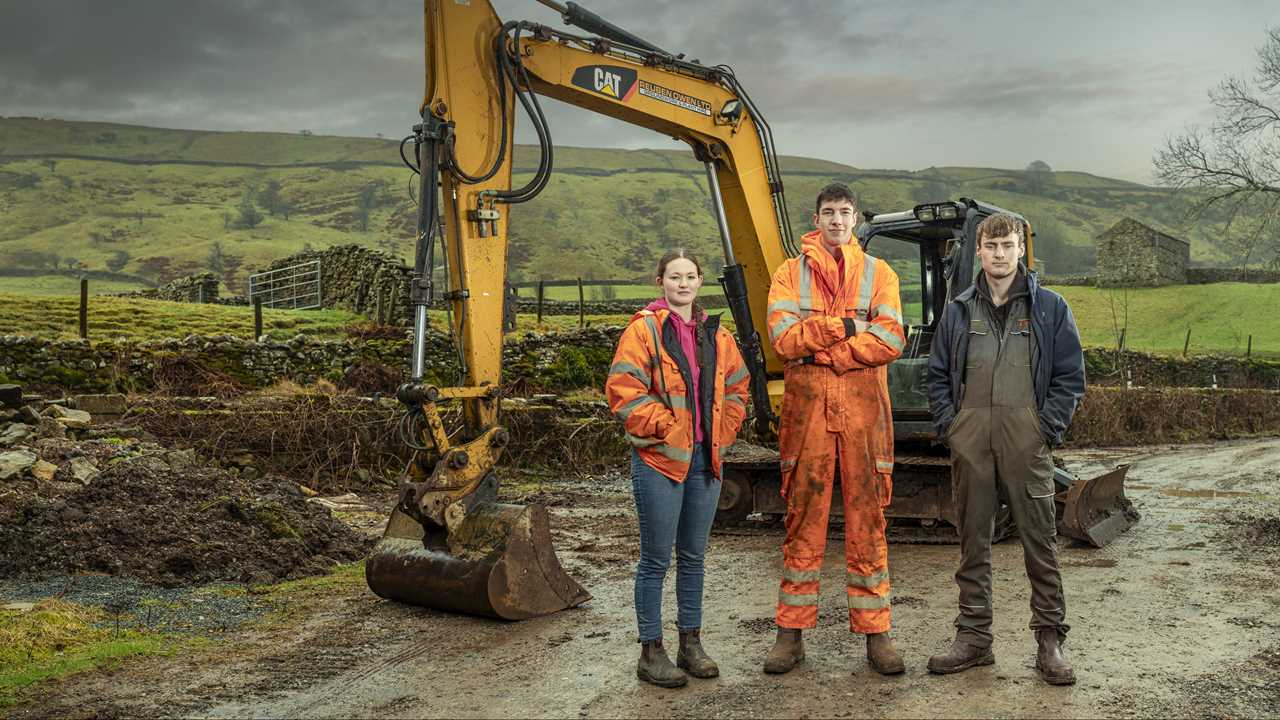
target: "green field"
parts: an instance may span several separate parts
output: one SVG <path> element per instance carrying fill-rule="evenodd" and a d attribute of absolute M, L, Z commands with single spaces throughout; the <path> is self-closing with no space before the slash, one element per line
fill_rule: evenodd
<path fill-rule="evenodd" d="M 1280 284 L 1254 285 L 1239 283 L 1216 284 L 1121 290 L 1110 290 L 1087 287 L 1066 287 L 1052 288 L 1067 298 L 1077 319 L 1084 343 L 1089 346 L 1115 347 L 1117 340 L 1116 326 L 1126 326 L 1123 316 L 1127 293 L 1128 317 L 1125 344 L 1128 349 L 1165 354 L 1182 352 L 1187 330 L 1191 330 L 1190 354 L 1244 355 L 1252 334 L 1252 355 L 1266 357 L 1280 357 L 1280 321 L 1273 312 L 1280 307 Z"/>
<path fill-rule="evenodd" d="M 241 292 L 248 272 L 303 249 L 353 243 L 411 258 L 415 208 L 409 193 L 410 173 L 400 165 L 395 143 L 389 140 L 266 133 L 219 133 L 0 117 L 0 261 L 12 267 L 113 269 L 159 281 L 210 269 L 214 244 L 222 250 L 217 269 L 232 292 Z M 711 264 L 720 253 L 717 229 L 707 205 L 704 171 L 689 152 L 674 150 L 611 150 L 557 147 L 555 175 L 535 202 L 510 207 L 510 260 L 513 280 L 583 278 L 618 279 L 647 277 L 667 248 L 687 245 Z M 1225 265 L 1233 262 L 1210 227 L 1188 224 L 1186 203 L 1165 190 L 1076 172 L 1057 172 L 1045 192 L 1033 195 L 1019 170 L 944 167 L 915 172 L 861 169 L 823 160 L 785 156 L 781 158 L 794 234 L 807 231 L 813 196 L 832 179 L 847 182 L 862 194 L 866 210 L 895 211 L 928 200 L 973 196 L 1026 214 L 1038 228 L 1037 256 L 1048 273 L 1086 272 L 1091 266 L 1093 237 L 1128 215 L 1192 242 L 1193 261 Z M 239 207 L 251 188 L 257 188 L 262 222 L 253 228 L 238 227 Z M 274 181 L 292 210 L 272 215 L 261 201 L 261 190 Z M 536 161 L 532 147 L 516 148 L 515 183 L 526 181 Z M 357 214 L 357 197 L 373 187 L 367 225 Z"/>
<path fill-rule="evenodd" d="M 1253 356 L 1280 357 L 1280 324 L 1266 309 L 1280 307 L 1280 285 L 1225 283 L 1114 291 L 1089 287 L 1054 287 L 1069 300 L 1086 346 L 1115 347 L 1118 327 L 1126 327 L 1126 345 L 1129 349 L 1165 354 L 1181 354 L 1188 327 L 1191 331 L 1190 354 L 1244 355 L 1251 335 Z M 219 334 L 252 338 L 252 308 L 95 296 L 90 299 L 89 327 L 91 339 L 125 338 L 135 340 Z M 78 297 L 70 295 L 0 293 L 0 333 L 74 339 L 78 332 Z M 348 326 L 366 321 L 362 316 L 339 310 L 264 310 L 264 329 L 273 340 L 285 340 L 300 334 L 316 339 L 342 339 Z M 534 314 L 519 314 L 515 333 L 576 330 L 579 323 L 577 315 L 545 315 L 541 324 Z M 655 294 L 646 286 L 621 286 L 619 296 L 635 297 L 637 309 Z M 630 313 L 586 316 L 586 322 L 593 326 L 626 324 Z M 429 317 L 433 327 L 444 328 L 446 313 L 432 310 Z M 919 304 L 903 305 L 908 321 L 919 316 Z M 728 310 L 716 309 L 728 329 L 734 327 Z M 1128 324 L 1123 319 L 1127 295 Z"/>
<path fill-rule="evenodd" d="M 80 282 L 78 278 L 61 275 L 47 275 L 28 277 L 0 276 L 0 294 L 47 296 L 78 296 Z M 144 289 L 141 284 L 117 281 L 91 280 L 88 291 L 94 295 L 98 294 L 115 293 Z"/>
<path fill-rule="evenodd" d="M 89 339 L 96 340 L 123 338 L 134 341 L 167 338 L 180 338 L 190 335 L 231 335 L 252 339 L 254 328 L 252 307 L 191 304 L 133 298 L 91 296 L 89 303 L 88 319 Z M 79 297 L 73 296 L 0 294 L 0 335 L 9 334 L 68 339 L 78 337 Z M 274 340 L 287 340 L 299 334 L 318 339 L 337 339 L 346 336 L 342 329 L 353 323 L 365 321 L 362 316 L 339 310 L 263 310 L 264 333 Z"/>

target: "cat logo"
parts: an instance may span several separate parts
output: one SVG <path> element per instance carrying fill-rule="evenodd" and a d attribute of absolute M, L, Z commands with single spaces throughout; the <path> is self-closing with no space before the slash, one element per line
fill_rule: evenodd
<path fill-rule="evenodd" d="M 628 102 L 635 93 L 637 74 L 634 69 L 619 66 L 601 65 L 591 65 L 578 68 L 572 76 L 572 84 L 576 86 L 622 102 Z"/>
<path fill-rule="evenodd" d="M 620 75 L 607 71 L 603 68 L 596 67 L 594 71 L 594 87 L 595 91 L 618 98 L 618 90 L 622 79 Z"/>

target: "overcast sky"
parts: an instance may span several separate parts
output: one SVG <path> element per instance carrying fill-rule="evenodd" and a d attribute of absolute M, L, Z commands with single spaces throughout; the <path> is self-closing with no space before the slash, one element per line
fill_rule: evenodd
<path fill-rule="evenodd" d="M 1167 134 L 1210 119 L 1206 91 L 1228 75 L 1251 76 L 1266 26 L 1280 25 L 1280 2 L 1273 0 L 1130 2 L 926 2 L 799 0 L 583 0 L 582 4 L 661 47 L 711 64 L 730 63 L 773 127 L 779 153 L 821 157 L 865 168 L 921 169 L 934 165 L 974 165 L 1019 168 L 1038 158 L 1057 168 L 1149 182 L 1151 153 Z M 215 130 L 257 130 L 399 137 L 413 124 L 422 91 L 422 5 L 414 0 L 0 0 L 0 113 Z M 679 148 L 668 138 L 549 101 L 553 137 L 562 145 Z M 503 19 L 531 19 L 563 28 L 557 15 L 532 0 L 495 0 Z"/>

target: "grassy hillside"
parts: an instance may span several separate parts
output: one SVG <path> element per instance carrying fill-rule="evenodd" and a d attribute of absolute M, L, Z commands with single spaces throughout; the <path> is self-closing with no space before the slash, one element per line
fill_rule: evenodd
<path fill-rule="evenodd" d="M 394 140 L 259 133 L 220 133 L 30 119 L 0 120 L 0 267 L 81 267 L 112 270 L 162 280 L 214 267 L 237 292 L 249 271 L 304 248 L 356 243 L 411 257 L 415 209 L 408 192 L 409 172 L 400 164 Z M 511 259 L 514 279 L 581 275 L 592 279 L 647 276 L 665 248 L 684 244 L 713 259 L 720 252 L 701 167 L 688 151 L 627 151 L 557 147 L 554 179 L 537 201 L 511 208 Z M 1127 214 L 1192 242 L 1193 261 L 1215 264 L 1231 261 L 1203 232 L 1182 227 L 1186 207 L 1163 190 L 1079 173 L 1060 173 L 1041 194 L 1031 194 L 1021 172 L 978 168 L 932 168 L 919 172 L 863 170 L 823 160 L 782 157 L 795 234 L 805 232 L 816 190 L 833 179 L 848 182 L 863 195 L 865 207 L 880 211 L 899 210 L 923 201 L 971 195 L 1026 214 L 1038 228 L 1040 259 L 1048 273 L 1080 272 L 1091 264 L 1093 237 Z M 526 180 L 536 162 L 533 148 L 519 147 L 516 154 L 516 183 Z M 255 228 L 241 227 L 238 220 L 247 196 L 265 217 Z M 269 214 L 263 192 L 274 183 L 289 211 Z M 356 209 L 362 193 L 370 207 L 366 223 Z"/>

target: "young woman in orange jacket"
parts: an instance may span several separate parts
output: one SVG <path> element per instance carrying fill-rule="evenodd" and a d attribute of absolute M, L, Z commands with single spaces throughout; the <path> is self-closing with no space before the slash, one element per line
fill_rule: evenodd
<path fill-rule="evenodd" d="M 682 248 L 666 254 L 659 263 L 656 281 L 663 295 L 635 315 L 620 339 L 604 390 L 611 408 L 623 425 L 632 450 L 631 471 L 640 535 L 640 554 L 635 583 L 635 604 L 642 651 L 637 670 L 638 678 L 663 687 L 679 687 L 687 683 L 687 673 L 702 678 L 716 677 L 719 670 L 700 645 L 701 612 L 705 551 L 720 492 L 721 454 L 733 441 L 745 416 L 749 376 L 732 335 L 719 325 L 719 316 L 707 316 L 694 301 L 704 278 L 698 261 Z M 679 646 L 676 665 L 672 664 L 662 645 L 661 594 L 673 547 L 676 551 Z"/>

